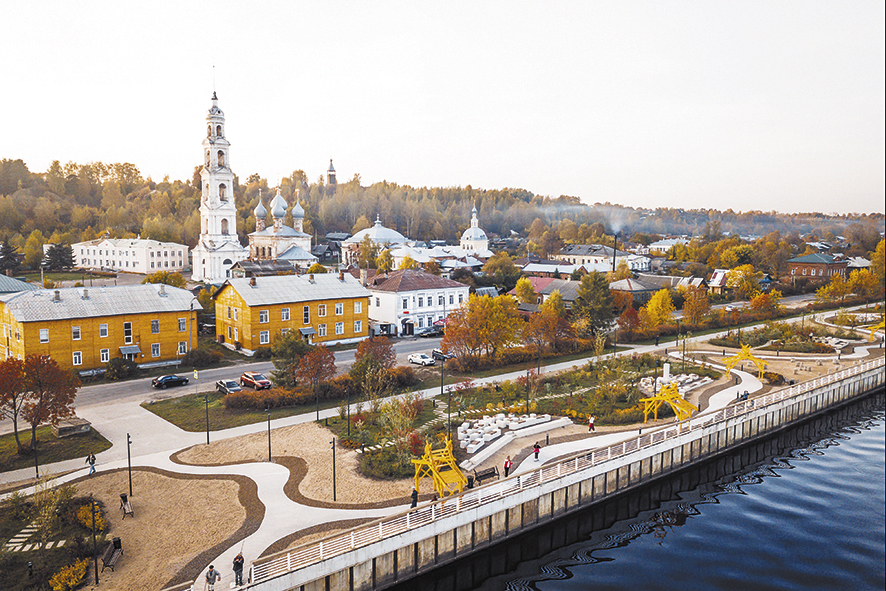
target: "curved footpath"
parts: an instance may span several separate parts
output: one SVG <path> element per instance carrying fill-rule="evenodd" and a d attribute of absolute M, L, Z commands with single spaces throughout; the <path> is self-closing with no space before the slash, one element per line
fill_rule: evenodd
<path fill-rule="evenodd" d="M 100 470 L 127 468 L 126 435 L 132 436 L 132 467 L 152 467 L 183 475 L 243 475 L 256 483 L 258 499 L 265 507 L 265 516 L 258 529 L 244 540 L 240 540 L 212 561 L 228 576 L 233 557 L 242 549 L 247 565 L 256 559 L 272 544 L 294 532 L 332 521 L 379 517 L 402 511 L 406 505 L 375 509 L 343 509 L 310 507 L 293 501 L 284 494 L 284 486 L 291 476 L 289 470 L 281 465 L 265 462 L 211 466 L 186 465 L 173 462 L 169 457 L 176 452 L 205 442 L 205 433 L 187 432 L 153 414 L 133 401 L 83 408 L 79 414 L 114 445 L 97 457 Z M 606 434 L 544 448 L 540 455 L 539 464 L 561 456 L 610 445 L 634 436 L 633 431 Z M 763 386 L 757 378 L 745 372 L 734 370 L 742 382 L 713 395 L 706 410 L 699 417 L 718 410 L 735 400 L 740 391 L 758 392 Z M 87 470 L 81 458 L 43 466 L 45 473 L 69 473 L 59 477 L 56 482 L 63 483 L 83 476 Z M 217 441 L 263 431 L 267 428 L 266 423 L 257 423 L 210 433 L 211 439 Z M 277 428 L 314 421 L 314 412 L 273 420 L 272 427 Z M 0 473 L 0 483 L 13 483 L 31 478 L 34 472 L 29 469 Z M 558 372 L 586 365 L 588 358 L 543 367 L 545 373 Z M 525 372 L 519 371 L 473 381 L 478 386 L 522 377 Z M 665 348 L 650 346 L 634 347 L 617 355 L 648 353 Z M 537 464 L 530 455 L 514 472 L 519 473 L 530 470 Z M 869 347 L 856 347 L 855 353 L 842 357 L 848 359 L 865 357 Z M 429 398 L 441 393 L 439 387 L 418 391 L 423 398 Z M 338 409 L 328 409 L 320 412 L 321 419 L 337 415 Z M 688 340 L 712 339 L 715 335 L 705 335 Z M 27 494 L 34 492 L 32 487 L 19 491 Z"/>

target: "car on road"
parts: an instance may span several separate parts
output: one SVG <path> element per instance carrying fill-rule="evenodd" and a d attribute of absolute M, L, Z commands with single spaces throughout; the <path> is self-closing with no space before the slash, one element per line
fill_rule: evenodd
<path fill-rule="evenodd" d="M 410 363 L 416 364 L 424 366 L 433 365 L 436 363 L 433 358 L 423 353 L 416 353 L 408 356 L 407 360 Z"/>
<path fill-rule="evenodd" d="M 168 374 L 152 379 L 151 383 L 154 388 L 164 389 L 171 386 L 179 386 L 188 384 L 189 379 L 173 374 Z"/>
<path fill-rule="evenodd" d="M 432 326 L 418 332 L 417 336 L 424 338 L 429 338 L 442 336 L 444 332 L 442 327 L 438 326 Z"/>
<path fill-rule="evenodd" d="M 238 392 L 243 390 L 236 381 L 232 380 L 220 380 L 216 382 L 216 389 L 221 393 L 225 394 L 229 394 L 233 392 Z"/>
<path fill-rule="evenodd" d="M 256 390 L 263 389 L 269 389 L 272 387 L 272 383 L 263 374 L 256 372 L 244 372 L 240 377 L 240 386 L 244 387 L 249 386 Z"/>
<path fill-rule="evenodd" d="M 737 311 L 741 309 L 741 306 L 736 304 L 730 304 L 725 306 L 725 308 L 724 308 L 726 312 L 732 312 Z"/>

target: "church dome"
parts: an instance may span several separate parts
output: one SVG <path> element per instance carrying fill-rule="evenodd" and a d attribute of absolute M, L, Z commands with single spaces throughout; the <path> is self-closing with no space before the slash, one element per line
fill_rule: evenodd
<path fill-rule="evenodd" d="M 270 205 L 272 215 L 275 219 L 284 218 L 286 214 L 287 204 L 285 200 L 282 196 L 278 187 L 276 193 L 276 194 Z"/>
<path fill-rule="evenodd" d="M 362 230 L 346 241 L 348 243 L 359 243 L 368 235 L 373 243 L 382 244 L 399 244 L 406 243 L 407 239 L 403 235 L 396 231 L 382 226 L 380 219 L 378 217 L 372 227 Z"/>
<path fill-rule="evenodd" d="M 259 198 L 259 202 L 254 210 L 254 214 L 256 218 L 261 219 L 265 219 L 267 215 L 267 211 L 262 202 Z"/>
<path fill-rule="evenodd" d="M 292 210 L 292 215 L 294 219 L 300 218 L 304 218 L 305 211 L 300 205 L 297 200 Z"/>
<path fill-rule="evenodd" d="M 470 241 L 487 240 L 487 237 L 484 231 L 478 227 L 469 227 L 463 232 L 461 239 L 463 241 Z"/>

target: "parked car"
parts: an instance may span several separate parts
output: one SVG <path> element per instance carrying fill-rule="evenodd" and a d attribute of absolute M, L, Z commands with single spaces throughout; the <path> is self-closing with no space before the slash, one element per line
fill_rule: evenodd
<path fill-rule="evenodd" d="M 168 374 L 152 379 L 151 383 L 154 388 L 159 388 L 164 389 L 171 386 L 179 386 L 188 384 L 189 379 L 173 374 Z"/>
<path fill-rule="evenodd" d="M 216 387 L 218 391 L 224 394 L 229 394 L 233 392 L 238 392 L 243 390 L 236 381 L 232 380 L 220 380 L 216 382 Z"/>
<path fill-rule="evenodd" d="M 263 389 L 269 389 L 272 387 L 272 383 L 262 374 L 257 372 L 244 372 L 240 377 L 240 385 L 244 387 L 249 386 L 256 390 Z"/>
<path fill-rule="evenodd" d="M 424 366 L 433 365 L 435 364 L 435 360 L 431 357 L 425 354 L 421 353 L 416 353 L 408 356 L 408 362 Z"/>
<path fill-rule="evenodd" d="M 417 333 L 419 337 L 426 338 L 434 337 L 438 337 L 443 335 L 443 331 L 442 327 L 438 326 L 431 326 Z"/>
<path fill-rule="evenodd" d="M 726 312 L 730 312 L 737 311 L 741 309 L 741 306 L 736 304 L 730 304 L 725 306 L 725 310 Z"/>

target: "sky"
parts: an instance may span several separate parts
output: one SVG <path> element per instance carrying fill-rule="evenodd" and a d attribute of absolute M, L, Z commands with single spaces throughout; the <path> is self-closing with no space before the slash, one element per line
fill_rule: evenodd
<path fill-rule="evenodd" d="M 359 173 L 363 186 L 384 180 L 419 187 L 523 188 L 539 195 L 579 197 L 584 203 L 609 202 L 635 207 L 674 207 L 793 212 L 884 213 L 886 186 L 886 109 L 884 3 L 880 1 L 558 1 L 338 2 L 115 1 L 53 2 L 6 0 L 2 8 L 4 31 L 0 40 L 0 158 L 23 159 L 32 171 L 44 172 L 52 162 L 131 162 L 152 179 L 189 179 L 202 158 L 205 117 L 214 88 L 225 115 L 231 167 L 241 179 L 257 172 L 273 186 L 299 168 L 314 182 L 333 159 L 340 183 Z"/>

